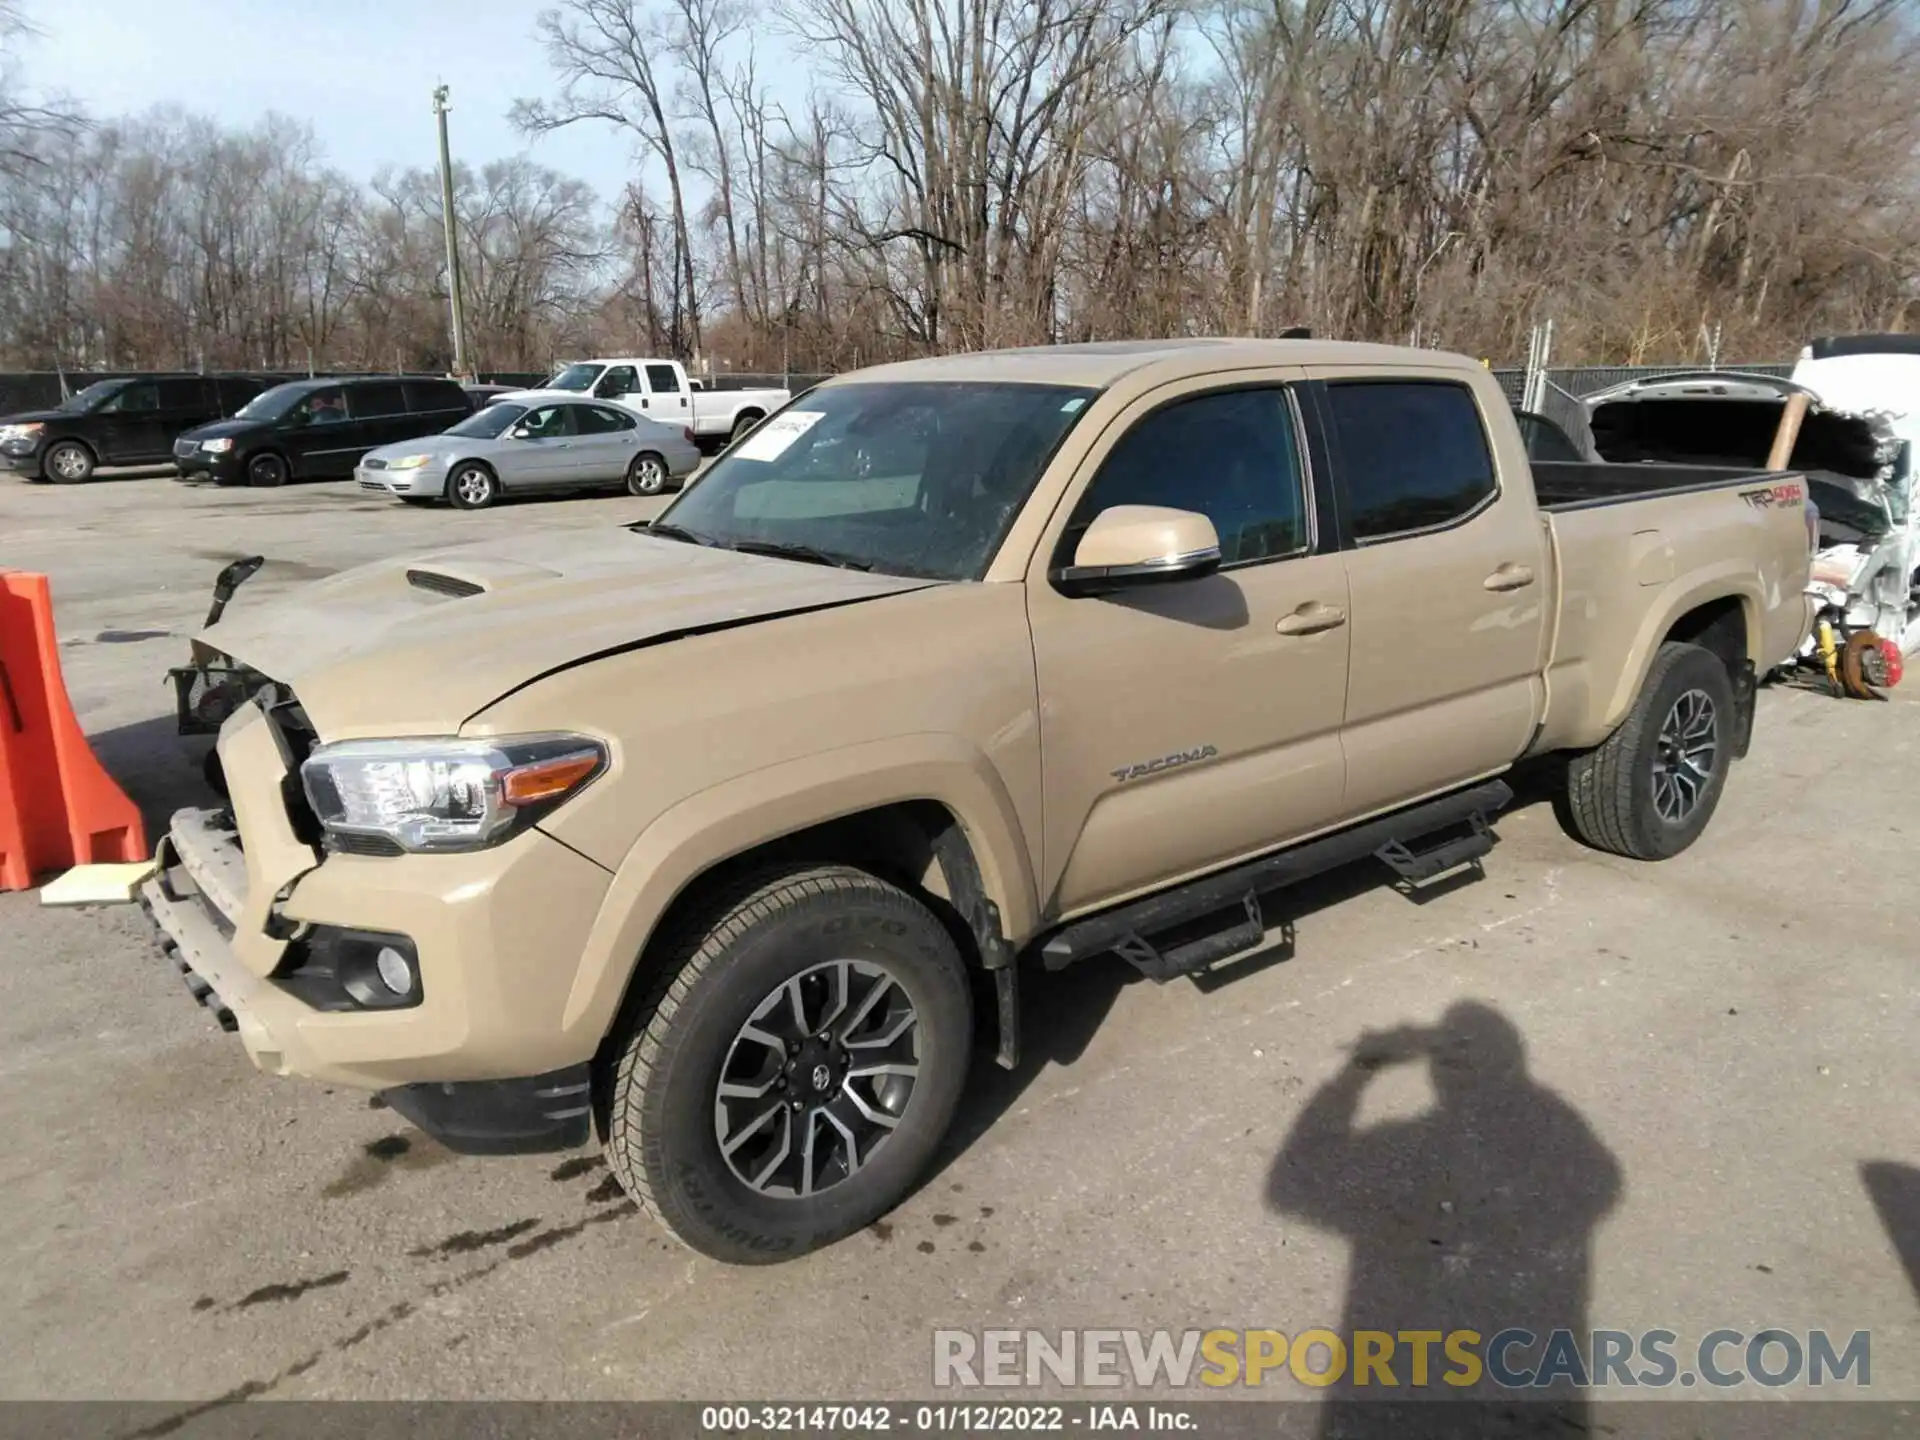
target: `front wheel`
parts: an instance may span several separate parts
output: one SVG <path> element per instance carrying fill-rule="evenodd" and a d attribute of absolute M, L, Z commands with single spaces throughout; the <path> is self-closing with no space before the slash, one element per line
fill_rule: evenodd
<path fill-rule="evenodd" d="M 965 963 L 941 922 L 913 896 L 860 870 L 830 866 L 760 872 L 716 893 L 664 942 L 652 988 L 631 1017 L 605 1094 L 607 1161 L 622 1185 L 684 1244 L 735 1264 L 791 1259 L 851 1234 L 888 1212 L 916 1182 L 948 1128 L 966 1079 L 972 1036 L 972 1003 Z"/>
<path fill-rule="evenodd" d="M 56 483 L 81 483 L 91 479 L 96 463 L 93 454 L 86 446 L 75 441 L 60 441 L 48 449 L 43 460 L 43 472 Z"/>
<path fill-rule="evenodd" d="M 491 506 L 499 496 L 499 483 L 493 473 L 484 466 L 470 463 L 459 467 L 449 476 L 446 493 L 449 500 L 457 509 L 476 510 Z"/>
<path fill-rule="evenodd" d="M 253 456 L 248 460 L 245 473 L 248 485 L 257 488 L 277 488 L 285 485 L 290 477 L 290 471 L 286 460 L 278 454 L 268 452 Z"/>
<path fill-rule="evenodd" d="M 637 456 L 629 467 L 626 482 L 629 493 L 636 496 L 654 496 L 663 492 L 668 482 L 669 474 L 665 461 L 659 455 L 649 452 Z"/>
<path fill-rule="evenodd" d="M 1598 747 L 1574 757 L 1568 767 L 1566 800 L 1570 825 L 1577 837 L 1598 849 L 1642 860 L 1662 860 L 1678 854 L 1695 842 L 1707 826 L 1723 792 L 1732 758 L 1735 733 L 1735 699 L 1727 668 L 1719 657 L 1697 645 L 1670 641 L 1659 648 L 1636 702 L 1619 728 Z"/>

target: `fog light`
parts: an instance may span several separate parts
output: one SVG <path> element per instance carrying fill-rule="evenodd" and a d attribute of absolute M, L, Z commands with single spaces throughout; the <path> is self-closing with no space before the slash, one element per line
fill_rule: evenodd
<path fill-rule="evenodd" d="M 390 946 L 383 946 L 376 955 L 376 969 L 382 982 L 397 996 L 406 996 L 412 992 L 414 981 L 411 964 L 405 956 Z"/>

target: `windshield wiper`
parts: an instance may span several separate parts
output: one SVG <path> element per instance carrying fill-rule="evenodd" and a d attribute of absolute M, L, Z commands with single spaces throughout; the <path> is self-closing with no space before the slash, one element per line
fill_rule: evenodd
<path fill-rule="evenodd" d="M 745 539 L 731 542 L 728 547 L 740 552 L 795 560 L 801 562 L 866 572 L 874 568 L 871 563 L 824 551 L 802 544 Z"/>
<path fill-rule="evenodd" d="M 704 546 L 711 546 L 714 542 L 708 538 L 697 534 L 676 524 L 669 523 L 640 521 L 631 524 L 626 528 L 635 533 L 647 534 Z"/>

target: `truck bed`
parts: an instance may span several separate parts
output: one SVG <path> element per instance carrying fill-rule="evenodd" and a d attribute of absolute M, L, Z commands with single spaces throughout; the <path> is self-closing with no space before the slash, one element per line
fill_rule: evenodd
<path fill-rule="evenodd" d="M 1544 511 L 1562 511 L 1608 505 L 1655 496 L 1708 490 L 1739 484 L 1754 484 L 1779 478 L 1770 472 L 1748 468 L 1664 463 L 1536 462 L 1531 465 L 1538 505 Z"/>

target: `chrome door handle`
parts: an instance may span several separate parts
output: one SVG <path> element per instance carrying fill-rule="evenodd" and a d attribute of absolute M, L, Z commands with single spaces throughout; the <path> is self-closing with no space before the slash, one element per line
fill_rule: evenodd
<path fill-rule="evenodd" d="M 1344 609 L 1315 601 L 1304 604 L 1278 621 L 1276 627 L 1277 633 L 1293 636 L 1303 636 L 1323 632 L 1345 624 L 1347 617 Z"/>
<path fill-rule="evenodd" d="M 1532 569 L 1522 565 L 1508 563 L 1502 565 L 1483 580 L 1483 587 L 1489 591 L 1500 592 L 1514 591 L 1532 584 L 1535 578 Z"/>

